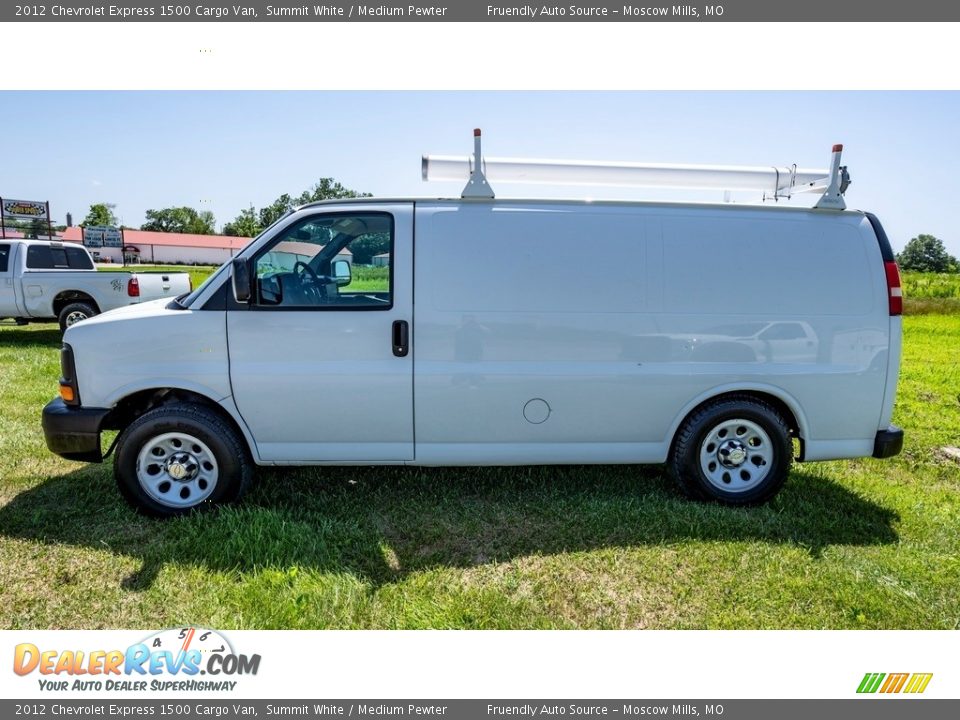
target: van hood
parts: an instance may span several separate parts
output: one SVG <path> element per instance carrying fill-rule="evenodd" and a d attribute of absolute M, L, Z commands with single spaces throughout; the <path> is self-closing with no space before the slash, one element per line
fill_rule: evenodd
<path fill-rule="evenodd" d="M 76 330 L 82 332 L 83 328 L 91 328 L 100 325 L 165 316 L 182 313 L 189 311 L 180 309 L 171 309 L 172 298 L 162 298 L 154 300 L 122 307 L 83 320 L 68 328 L 64 336 L 65 342 Z"/>

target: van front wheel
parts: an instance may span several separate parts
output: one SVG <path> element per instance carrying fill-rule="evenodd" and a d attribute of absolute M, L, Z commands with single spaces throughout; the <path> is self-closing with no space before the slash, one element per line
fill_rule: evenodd
<path fill-rule="evenodd" d="M 186 514 L 193 510 L 202 510 L 237 500 L 250 485 L 253 475 L 253 467 L 243 440 L 229 423 L 212 410 L 201 405 L 183 403 L 163 406 L 144 414 L 124 431 L 119 441 L 114 463 L 114 473 L 121 493 L 130 505 L 142 513 L 156 517 L 169 517 Z"/>
<path fill-rule="evenodd" d="M 676 436 L 670 459 L 671 472 L 685 494 L 694 499 L 718 501 L 730 505 L 753 505 L 769 501 L 779 492 L 788 475 L 792 458 L 792 444 L 787 423 L 771 405 L 750 397 L 728 397 L 707 404 L 690 415 L 682 424 Z"/>

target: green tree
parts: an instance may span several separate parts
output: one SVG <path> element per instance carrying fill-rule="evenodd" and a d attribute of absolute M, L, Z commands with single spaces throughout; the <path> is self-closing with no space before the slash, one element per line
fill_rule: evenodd
<path fill-rule="evenodd" d="M 244 210 L 231 222 L 224 225 L 223 230 L 223 234 L 228 236 L 245 237 L 253 237 L 260 233 L 261 228 L 258 219 L 256 210 L 252 206 Z"/>
<path fill-rule="evenodd" d="M 261 209 L 258 215 L 260 230 L 267 227 L 285 214 L 294 207 L 293 201 L 289 194 L 285 193 L 271 204 Z"/>
<path fill-rule="evenodd" d="M 35 220 L 30 221 L 28 226 L 24 231 L 26 239 L 36 239 L 42 237 L 47 237 L 49 229 L 46 220 L 33 219 Z"/>
<path fill-rule="evenodd" d="M 901 269 L 923 272 L 957 272 L 960 268 L 957 259 L 948 253 L 942 241 L 934 236 L 925 233 L 911 239 L 906 245 L 904 250 L 896 257 Z"/>
<path fill-rule="evenodd" d="M 151 209 L 146 211 L 147 222 L 141 226 L 141 230 L 161 232 L 200 234 L 215 234 L 215 218 L 211 211 L 199 212 L 193 208 L 184 206 L 182 207 L 174 207 L 157 210 Z"/>
<path fill-rule="evenodd" d="M 333 178 L 325 177 L 295 198 L 286 192 L 269 205 L 258 210 L 252 207 L 244 210 L 231 222 L 224 225 L 224 233 L 228 235 L 252 237 L 256 235 L 295 207 L 320 200 L 368 197 L 372 194 L 358 191 L 347 188 Z"/>
<path fill-rule="evenodd" d="M 302 192 L 296 200 L 294 204 L 298 206 L 313 202 L 324 200 L 365 197 L 371 197 L 370 193 L 359 192 L 345 187 L 330 177 L 322 178 L 311 188 Z"/>
<path fill-rule="evenodd" d="M 389 235 L 385 233 L 371 233 L 358 237 L 349 244 L 349 248 L 353 255 L 353 263 L 357 265 L 368 265 L 372 264 L 372 259 L 374 255 L 380 254 L 389 251 L 390 239 Z"/>
<path fill-rule="evenodd" d="M 111 203 L 97 203 L 91 205 L 88 214 L 80 225 L 87 226 L 107 226 L 114 227 L 118 225 L 118 219 L 114 212 L 116 205 Z"/>

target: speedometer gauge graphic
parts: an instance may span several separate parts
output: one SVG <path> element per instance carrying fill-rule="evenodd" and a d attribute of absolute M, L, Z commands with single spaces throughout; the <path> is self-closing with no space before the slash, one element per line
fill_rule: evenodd
<path fill-rule="evenodd" d="M 152 651 L 169 651 L 175 656 L 192 650 L 199 651 L 204 658 L 214 653 L 234 654 L 233 648 L 229 640 L 217 631 L 193 626 L 163 630 L 142 640 Z"/>

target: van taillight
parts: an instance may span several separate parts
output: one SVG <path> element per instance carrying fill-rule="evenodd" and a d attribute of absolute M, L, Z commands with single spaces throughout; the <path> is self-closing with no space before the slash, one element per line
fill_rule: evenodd
<path fill-rule="evenodd" d="M 128 281 L 127 289 L 127 293 L 129 297 L 139 297 L 140 293 L 139 280 L 135 277 L 131 277 Z"/>
<path fill-rule="evenodd" d="M 885 267 L 886 281 L 888 291 L 889 307 L 889 312 L 890 316 L 897 316 L 902 315 L 903 307 L 903 299 L 901 281 L 899 270 L 896 262 L 888 261 L 884 263 Z"/>

